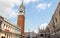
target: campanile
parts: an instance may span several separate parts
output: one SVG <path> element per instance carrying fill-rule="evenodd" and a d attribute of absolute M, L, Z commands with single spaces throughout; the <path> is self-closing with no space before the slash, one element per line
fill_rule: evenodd
<path fill-rule="evenodd" d="M 24 25 L 25 21 L 25 8 L 23 4 L 23 0 L 22 2 L 19 9 L 18 18 L 17 24 L 19 28 L 20 26 L 21 30 L 21 34 L 23 37 L 24 33 L 24 27 L 25 23 Z"/>

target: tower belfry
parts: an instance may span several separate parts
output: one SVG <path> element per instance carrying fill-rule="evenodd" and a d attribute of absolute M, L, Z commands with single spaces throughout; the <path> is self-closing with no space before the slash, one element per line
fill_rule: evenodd
<path fill-rule="evenodd" d="M 25 23 L 24 25 L 25 21 L 25 9 L 24 5 L 23 0 L 22 1 L 22 2 L 19 9 L 18 17 L 18 21 L 17 24 L 19 28 L 20 26 L 21 30 L 21 36 L 25 35 L 24 34 L 24 27 Z"/>
<path fill-rule="evenodd" d="M 20 6 L 19 11 L 20 15 L 25 13 L 25 7 L 23 1 L 22 2 Z"/>

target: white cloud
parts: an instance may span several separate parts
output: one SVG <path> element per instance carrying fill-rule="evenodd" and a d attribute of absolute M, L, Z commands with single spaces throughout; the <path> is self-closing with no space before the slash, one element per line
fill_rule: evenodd
<path fill-rule="evenodd" d="M 27 4 L 31 2 L 31 0 L 24 0 L 24 3 Z"/>
<path fill-rule="evenodd" d="M 47 6 L 48 6 L 48 9 L 51 5 L 51 4 L 50 2 Z"/>
<path fill-rule="evenodd" d="M 19 8 L 19 4 L 20 5 L 22 0 L 0 0 L 0 15 L 6 17 L 7 18 L 16 17 L 14 16 L 18 15 L 18 11 L 17 13 L 15 9 L 13 9 L 16 4 L 17 4 Z M 27 4 L 32 3 L 30 2 L 35 2 L 37 0 L 24 0 L 24 3 Z"/>
<path fill-rule="evenodd" d="M 20 4 L 19 1 L 20 0 L 0 0 L 0 15 L 7 18 L 15 17 L 17 14 L 15 11 L 16 10 L 13 10 L 14 3 L 15 4 Z"/>
<path fill-rule="evenodd" d="M 27 4 L 31 3 L 32 2 L 37 2 L 39 0 L 24 0 L 24 3 Z"/>
<path fill-rule="evenodd" d="M 35 29 L 34 32 L 37 33 L 38 33 L 38 30 Z"/>
<path fill-rule="evenodd" d="M 40 29 L 45 29 L 48 24 L 46 23 L 40 25 Z"/>
<path fill-rule="evenodd" d="M 38 2 L 38 0 L 30 0 L 33 2 Z"/>
<path fill-rule="evenodd" d="M 48 3 L 41 3 L 37 5 L 37 8 L 40 9 L 45 9 L 50 7 L 51 5 L 51 3 L 46 4 Z"/>

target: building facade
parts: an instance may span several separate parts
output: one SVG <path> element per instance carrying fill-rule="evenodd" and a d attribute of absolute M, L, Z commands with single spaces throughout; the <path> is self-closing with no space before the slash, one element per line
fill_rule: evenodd
<path fill-rule="evenodd" d="M 0 38 L 20 38 L 21 33 L 21 29 L 18 27 L 10 23 L 4 18 L 1 16 L 0 17 Z"/>
<path fill-rule="evenodd" d="M 55 32 L 60 31 L 59 28 L 60 30 L 60 3 L 59 3 L 55 11 L 55 13 L 54 13 L 50 22 L 48 25 L 49 25 L 50 31 L 51 33 Z"/>
<path fill-rule="evenodd" d="M 50 33 L 52 37 L 51 38 L 60 38 L 60 1 L 55 11 L 49 24 L 47 25 L 50 25 L 46 28 L 48 28 Z M 53 36 L 54 36 L 55 37 L 53 37 Z"/>
<path fill-rule="evenodd" d="M 53 15 L 51 20 L 46 28 L 47 29 L 41 29 L 43 30 L 39 29 L 38 35 L 37 33 L 37 38 L 60 38 L 60 1 Z"/>
<path fill-rule="evenodd" d="M 27 32 L 25 33 L 25 37 L 23 38 L 37 38 L 37 32 L 36 34 L 33 30 L 32 32 Z"/>

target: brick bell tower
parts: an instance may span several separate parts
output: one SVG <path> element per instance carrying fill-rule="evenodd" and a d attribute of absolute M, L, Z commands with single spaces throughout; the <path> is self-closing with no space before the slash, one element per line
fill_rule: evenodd
<path fill-rule="evenodd" d="M 22 2 L 19 9 L 18 17 L 18 21 L 17 24 L 19 28 L 20 26 L 21 30 L 21 36 L 25 35 L 24 34 L 24 27 L 25 23 L 24 25 L 25 21 L 25 8 L 23 4 L 23 0 Z"/>

